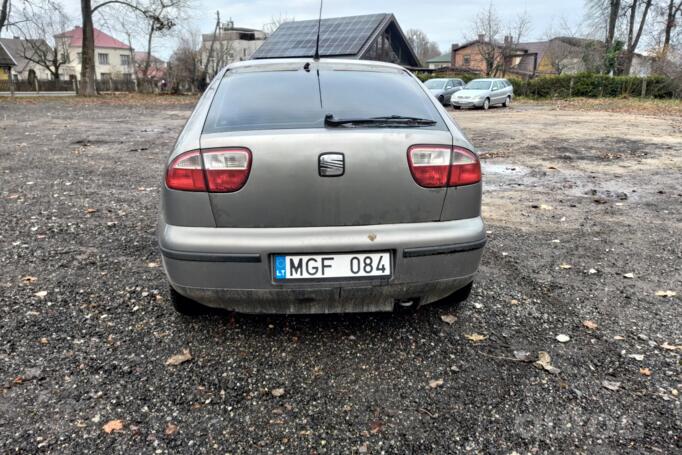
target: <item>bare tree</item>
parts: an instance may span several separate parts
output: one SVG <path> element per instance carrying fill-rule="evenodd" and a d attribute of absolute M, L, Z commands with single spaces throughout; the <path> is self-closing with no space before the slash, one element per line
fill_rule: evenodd
<path fill-rule="evenodd" d="M 670 51 L 673 34 L 673 31 L 678 27 L 677 18 L 678 14 L 682 15 L 682 0 L 665 0 L 664 5 L 661 9 L 663 10 L 664 24 L 663 41 L 659 58 L 660 60 L 665 61 L 667 58 Z"/>
<path fill-rule="evenodd" d="M 406 31 L 406 36 L 415 53 L 422 64 L 428 60 L 441 54 L 440 50 L 436 42 L 430 41 L 427 35 L 422 30 L 416 29 L 410 29 Z"/>
<path fill-rule="evenodd" d="M 512 56 L 518 53 L 518 46 L 528 33 L 531 27 L 531 21 L 528 12 L 524 10 L 506 27 L 507 31 L 504 38 L 502 50 L 502 69 L 503 75 L 506 75 L 510 65 Z"/>
<path fill-rule="evenodd" d="M 625 59 L 623 71 L 626 76 L 630 74 L 631 67 L 635 52 L 639 44 L 642 34 L 653 0 L 631 0 L 627 8 L 626 13 L 628 21 L 627 41 L 624 55 Z M 641 14 L 639 9 L 642 9 Z"/>
<path fill-rule="evenodd" d="M 171 57 L 168 66 L 168 75 L 172 90 L 178 91 L 190 89 L 193 93 L 199 86 L 199 81 L 202 66 L 200 45 L 201 47 L 201 34 L 195 31 L 190 31 L 181 37 L 178 46 Z"/>
<path fill-rule="evenodd" d="M 83 37 L 82 52 L 81 77 L 81 86 L 80 95 L 85 96 L 94 96 L 97 94 L 95 82 L 96 81 L 94 55 L 95 51 L 93 18 L 93 14 L 99 9 L 108 5 L 120 5 L 138 12 L 151 22 L 156 31 L 166 30 L 172 28 L 175 24 L 171 17 L 157 15 L 154 10 L 147 7 L 148 5 L 138 0 L 107 0 L 94 6 L 91 0 L 81 0 L 82 28 Z M 156 0 L 159 2 L 166 2 L 169 0 Z"/>
<path fill-rule="evenodd" d="M 263 25 L 263 31 L 269 35 L 273 33 L 278 27 L 284 23 L 289 22 L 294 22 L 296 17 L 289 17 L 285 12 L 284 14 L 280 12 L 277 16 L 272 16 L 270 22 Z"/>
<path fill-rule="evenodd" d="M 68 61 L 69 56 L 67 47 L 64 41 L 55 39 L 56 35 L 64 31 L 70 22 L 69 16 L 65 13 L 63 5 L 53 0 L 43 0 L 39 2 L 24 3 L 24 8 L 17 15 L 17 25 L 13 25 L 11 29 L 23 38 L 20 49 L 22 58 L 46 69 L 56 81 L 60 79 L 60 67 Z"/>
<path fill-rule="evenodd" d="M 10 1 L 8 0 L 2 0 L 2 2 L 0 5 L 0 30 L 1 32 L 3 28 L 6 24 L 8 19 L 10 5 Z"/>
<path fill-rule="evenodd" d="M 479 12 L 475 20 L 475 32 L 478 38 L 477 43 L 477 49 L 485 65 L 485 72 L 486 76 L 494 75 L 498 70 L 501 65 L 504 58 L 498 39 L 502 29 L 502 22 L 494 8 L 492 0 L 487 7 Z"/>

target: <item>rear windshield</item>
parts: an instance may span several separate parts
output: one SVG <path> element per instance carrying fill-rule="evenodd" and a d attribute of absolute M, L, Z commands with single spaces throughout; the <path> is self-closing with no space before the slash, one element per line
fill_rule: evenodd
<path fill-rule="evenodd" d="M 402 71 L 319 70 L 319 79 L 317 70 L 306 71 L 302 70 L 243 72 L 227 73 L 220 85 L 208 114 L 204 128 L 204 133 L 253 130 L 323 128 L 325 115 L 331 114 L 337 119 L 382 117 L 396 115 L 422 118 L 437 121 L 436 125 L 427 128 L 445 129 L 441 118 L 429 97 L 412 77 Z"/>
<path fill-rule="evenodd" d="M 492 81 L 487 81 L 476 80 L 469 82 L 466 86 L 467 89 L 474 90 L 489 90 L 491 87 Z"/>
<path fill-rule="evenodd" d="M 431 79 L 425 82 L 425 86 L 430 89 L 441 89 L 445 86 L 446 80 L 442 79 Z"/>

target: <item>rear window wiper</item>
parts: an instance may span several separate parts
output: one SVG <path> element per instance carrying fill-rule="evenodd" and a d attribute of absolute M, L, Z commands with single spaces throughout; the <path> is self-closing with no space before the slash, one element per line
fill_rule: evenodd
<path fill-rule="evenodd" d="M 411 127 L 432 126 L 438 123 L 434 120 L 415 117 L 402 116 L 396 115 L 365 118 L 344 118 L 336 119 L 333 114 L 327 114 L 325 117 L 325 126 L 336 127 L 349 125 L 366 126 L 390 126 Z"/>

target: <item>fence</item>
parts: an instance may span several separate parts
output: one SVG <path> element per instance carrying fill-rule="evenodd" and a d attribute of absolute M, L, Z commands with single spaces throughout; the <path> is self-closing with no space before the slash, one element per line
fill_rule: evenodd
<path fill-rule="evenodd" d="M 31 81 L 25 80 L 12 81 L 6 80 L 0 80 L 0 92 L 9 92 L 13 90 L 15 92 L 74 92 L 76 88 L 74 81 L 66 80 L 41 80 L 35 79 Z"/>
<path fill-rule="evenodd" d="M 35 80 L 31 81 L 25 80 L 13 81 L 13 88 L 14 92 L 30 92 L 34 93 L 45 92 L 78 92 L 80 82 L 73 80 Z M 146 93 L 152 93 L 160 89 L 154 80 L 142 80 L 137 82 L 131 79 L 104 79 L 95 81 L 98 92 L 133 92 L 138 91 Z M 0 92 L 9 92 L 13 89 L 9 80 L 0 80 Z"/>

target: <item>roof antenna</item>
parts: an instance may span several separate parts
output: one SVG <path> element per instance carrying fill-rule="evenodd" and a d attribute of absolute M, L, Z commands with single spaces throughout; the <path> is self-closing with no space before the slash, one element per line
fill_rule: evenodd
<path fill-rule="evenodd" d="M 318 23 L 317 35 L 315 52 L 314 57 L 313 57 L 315 61 L 319 61 L 320 57 L 319 52 L 320 34 L 321 22 L 323 3 L 323 0 L 320 0 L 320 7 Z"/>

